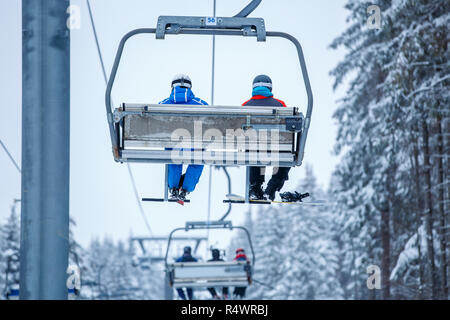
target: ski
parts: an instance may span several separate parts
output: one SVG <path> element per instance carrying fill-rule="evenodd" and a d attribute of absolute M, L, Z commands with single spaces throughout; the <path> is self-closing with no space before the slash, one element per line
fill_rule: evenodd
<path fill-rule="evenodd" d="M 145 202 L 165 202 L 164 198 L 142 198 L 141 200 Z M 184 203 L 190 203 L 190 200 L 187 200 L 187 199 L 183 201 L 182 200 L 174 199 L 168 199 L 167 202 L 175 202 L 181 204 L 179 205 L 184 205 Z M 179 201 L 183 202 L 181 203 L 179 203 Z"/>
<path fill-rule="evenodd" d="M 249 204 L 269 204 L 267 205 L 274 204 L 287 204 L 291 205 L 312 206 L 322 206 L 326 204 L 326 202 L 325 201 L 303 202 L 292 202 L 278 201 L 258 200 L 249 200 Z M 246 204 L 245 200 L 231 200 L 227 199 L 222 201 L 224 202 L 222 203 L 241 204 Z"/>
<path fill-rule="evenodd" d="M 285 201 L 257 200 L 249 200 L 249 204 L 284 204 L 305 205 L 318 206 L 325 205 L 327 201 L 321 200 L 304 202 L 296 201 Z M 239 195 L 233 194 L 229 194 L 225 196 L 227 197 L 227 199 L 222 201 L 224 203 L 246 204 L 245 203 L 245 197 Z"/>

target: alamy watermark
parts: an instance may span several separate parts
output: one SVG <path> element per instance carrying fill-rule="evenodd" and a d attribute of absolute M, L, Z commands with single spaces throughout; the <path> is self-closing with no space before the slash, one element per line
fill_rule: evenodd
<path fill-rule="evenodd" d="M 66 23 L 67 27 L 69 30 L 80 29 L 81 27 L 81 10 L 79 6 L 77 5 L 71 5 L 67 8 L 66 13 L 70 15 L 69 16 Z"/>
<path fill-rule="evenodd" d="M 194 121 L 193 136 L 190 131 L 184 128 L 180 128 L 173 131 L 171 135 L 171 142 L 176 144 L 171 152 L 171 160 L 176 164 L 180 164 L 187 158 L 191 158 L 197 161 L 202 161 L 207 164 L 253 164 L 277 166 L 280 161 L 280 131 L 277 129 L 260 129 L 256 130 L 252 128 L 244 129 L 226 129 L 225 134 L 220 130 L 216 128 L 210 128 L 203 132 L 203 121 Z"/>
<path fill-rule="evenodd" d="M 80 291 L 81 287 L 81 281 L 80 270 L 78 266 L 76 265 L 69 265 L 67 269 L 68 279 L 67 277 L 66 285 L 69 290 L 75 290 Z"/>
<path fill-rule="evenodd" d="M 369 29 L 381 29 L 381 11 L 379 6 L 375 5 L 370 5 L 367 9 L 367 14 L 369 15 L 367 19 L 366 24 Z"/>
<path fill-rule="evenodd" d="M 369 265 L 366 270 L 369 275 L 369 276 L 366 283 L 367 283 L 367 287 L 369 290 L 380 289 L 381 289 L 381 270 L 379 266 L 375 265 Z"/>
<path fill-rule="evenodd" d="M 80 6 L 76 5 L 70 5 L 66 11 L 69 16 L 66 24 L 68 29 L 70 30 L 81 29 L 81 10 Z M 367 7 L 367 12 L 368 16 L 366 22 L 367 27 L 370 29 L 381 29 L 381 22 L 382 24 L 381 15 L 381 10 L 379 6 L 375 5 L 371 5 Z"/>

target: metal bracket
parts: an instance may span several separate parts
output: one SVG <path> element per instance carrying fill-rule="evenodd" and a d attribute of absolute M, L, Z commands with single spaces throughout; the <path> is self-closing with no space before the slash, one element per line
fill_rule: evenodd
<path fill-rule="evenodd" d="M 294 132 L 301 132 L 302 130 L 302 122 L 303 124 L 302 118 L 294 117 L 290 118 L 286 118 L 285 121 L 286 121 L 285 128 L 287 131 Z"/>
<path fill-rule="evenodd" d="M 256 36 L 258 41 L 266 41 L 266 32 L 264 19 L 260 18 L 228 17 L 203 17 L 181 16 L 159 16 L 156 31 L 156 39 L 164 39 L 166 34 L 178 34 L 181 30 L 188 29 L 192 30 L 205 29 L 220 30 L 218 29 L 235 30 L 241 30 L 244 36 Z"/>
<path fill-rule="evenodd" d="M 304 129 L 302 127 L 303 121 L 303 117 L 285 117 L 285 124 L 252 124 L 250 120 L 250 116 L 247 116 L 246 124 L 242 125 L 242 129 L 245 130 L 253 129 L 256 130 L 277 130 L 280 132 L 300 132 Z"/>
<path fill-rule="evenodd" d="M 145 106 L 143 110 L 141 111 L 121 111 L 120 108 L 116 108 L 113 113 L 113 119 L 115 123 L 119 123 L 124 117 L 131 115 L 147 116 L 150 115 L 149 112 L 148 106 Z"/>
<path fill-rule="evenodd" d="M 113 118 L 115 123 L 119 123 L 121 119 L 125 116 L 122 111 L 120 111 L 117 109 L 115 109 L 113 114 Z"/>
<path fill-rule="evenodd" d="M 196 222 L 186 222 L 185 229 L 185 230 L 196 229 L 202 229 L 217 228 L 232 229 L 233 227 L 232 222 L 230 221 L 198 221 Z"/>
<path fill-rule="evenodd" d="M 252 128 L 251 121 L 251 117 L 252 116 L 248 115 L 246 117 L 246 124 L 241 126 L 243 127 L 242 128 L 244 131 Z"/>
<path fill-rule="evenodd" d="M 250 124 L 242 125 L 242 129 L 245 131 L 246 130 L 253 129 L 258 131 L 259 130 L 278 130 L 278 132 L 299 132 L 302 130 L 293 130 L 289 124 L 289 127 L 287 123 L 285 124 L 279 124 L 281 125 L 273 124 Z"/>

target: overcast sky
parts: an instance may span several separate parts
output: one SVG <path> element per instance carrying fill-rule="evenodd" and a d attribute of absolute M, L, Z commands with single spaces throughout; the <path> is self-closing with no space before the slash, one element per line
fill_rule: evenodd
<path fill-rule="evenodd" d="M 85 0 L 72 0 L 81 10 L 81 28 L 71 32 L 71 162 L 70 213 L 77 223 L 74 236 L 85 246 L 94 237 L 110 236 L 115 239 L 124 239 L 130 235 L 148 235 L 147 229 L 139 212 L 126 167 L 113 161 L 104 107 L 104 95 L 105 87 L 90 24 Z M 332 154 L 336 130 L 332 115 L 341 92 L 332 92 L 332 79 L 328 74 L 343 56 L 343 52 L 328 49 L 328 44 L 345 29 L 346 12 L 343 8 L 344 0 L 281 0 L 265 0 L 251 16 L 265 18 L 267 30 L 288 32 L 298 38 L 303 46 L 314 96 L 314 108 L 304 161 L 312 164 L 320 184 L 326 187 L 337 160 Z M 194 94 L 209 102 L 211 97 L 211 36 L 168 36 L 165 41 L 155 40 L 153 35 L 143 35 L 130 40 L 126 48 L 113 92 L 113 101 L 155 103 L 169 96 L 171 78 L 178 73 L 187 73 L 192 77 Z M 238 105 L 250 98 L 252 80 L 257 74 L 264 73 L 272 77 L 275 97 L 283 100 L 290 106 L 297 106 L 305 112 L 306 98 L 296 51 L 292 43 L 279 39 L 270 39 L 265 43 L 257 43 L 255 38 L 217 37 L 215 105 Z M 155 27 L 158 15 L 211 16 L 213 0 L 91 0 L 108 75 L 121 37 L 130 30 L 141 27 Z M 0 137 L 20 165 L 21 157 L 21 0 L 0 0 L 0 41 L 4 48 L 0 51 L 0 70 L 1 116 Z M 185 221 L 205 220 L 207 216 L 207 203 L 209 168 L 206 167 L 195 192 L 191 194 L 192 203 L 188 205 L 144 203 L 144 208 L 154 234 L 165 235 L 173 228 L 183 226 Z M 4 151 L 0 149 L 0 220 L 4 221 L 8 215 L 14 198 L 20 198 L 20 175 L 7 157 Z M 139 194 L 145 197 L 163 197 L 164 165 L 131 164 Z M 213 170 L 212 182 L 211 219 L 218 218 L 227 210 L 222 201 L 227 191 L 225 178 L 222 171 Z M 232 16 L 245 6 L 248 1 L 238 0 L 217 0 L 217 16 Z M 234 193 L 244 194 L 245 168 L 230 168 Z M 284 190 L 294 190 L 305 171 L 303 167 L 292 169 Z M 242 222 L 247 205 L 233 206 L 230 217 L 236 225 Z M 211 235 L 211 243 L 224 247 L 224 237 Z"/>

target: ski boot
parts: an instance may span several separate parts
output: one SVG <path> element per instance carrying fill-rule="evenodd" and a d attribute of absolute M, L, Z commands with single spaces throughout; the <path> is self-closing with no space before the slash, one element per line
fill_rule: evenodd
<path fill-rule="evenodd" d="M 283 202 L 302 202 L 302 198 L 303 199 L 310 196 L 309 193 L 307 193 L 301 194 L 295 191 L 293 192 L 295 193 L 289 192 L 280 193 L 280 197 L 282 198 Z"/>
<path fill-rule="evenodd" d="M 185 199 L 186 201 L 186 196 L 190 193 L 184 189 L 181 189 L 178 196 L 178 200 L 177 202 L 182 205 L 184 205 Z"/>
<path fill-rule="evenodd" d="M 270 201 L 274 201 L 275 200 L 275 196 L 276 190 L 272 188 L 268 187 L 267 187 L 264 192 L 264 196 L 266 196 Z"/>
<path fill-rule="evenodd" d="M 251 185 L 249 191 L 249 200 L 267 200 L 267 199 L 264 195 L 261 185 Z"/>
<path fill-rule="evenodd" d="M 170 189 L 170 200 L 178 200 L 179 198 L 179 189 L 175 187 Z"/>

